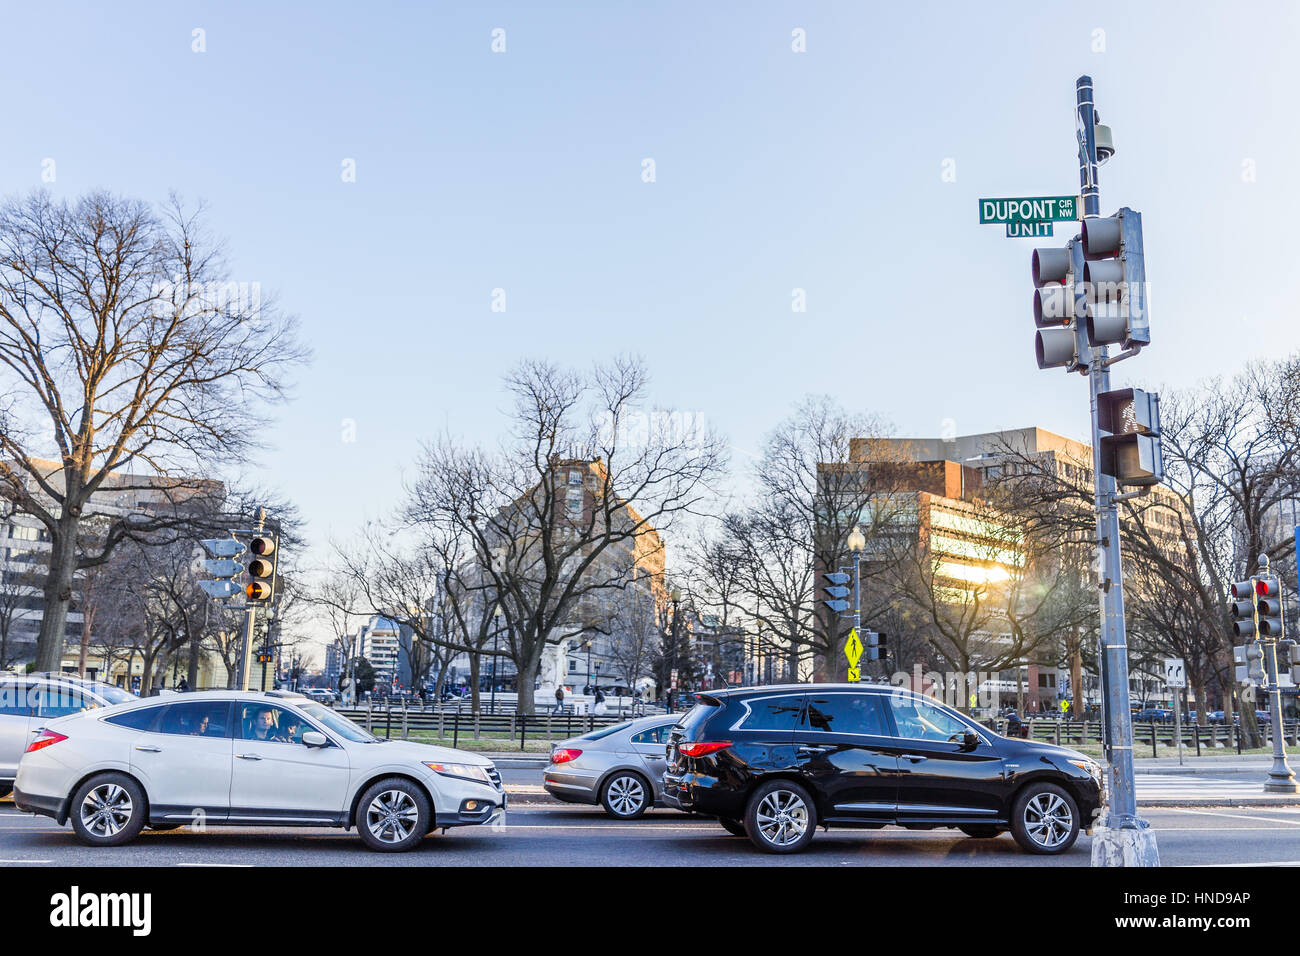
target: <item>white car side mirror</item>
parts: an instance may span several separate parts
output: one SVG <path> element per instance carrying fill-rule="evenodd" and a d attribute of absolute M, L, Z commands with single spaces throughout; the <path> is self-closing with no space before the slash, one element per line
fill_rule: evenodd
<path fill-rule="evenodd" d="M 324 734 L 317 731 L 306 731 L 302 737 L 302 743 L 309 747 L 324 747 L 328 745 L 328 739 Z"/>

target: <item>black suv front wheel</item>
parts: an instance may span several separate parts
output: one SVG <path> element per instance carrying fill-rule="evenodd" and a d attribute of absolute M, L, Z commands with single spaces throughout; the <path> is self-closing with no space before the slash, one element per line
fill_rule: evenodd
<path fill-rule="evenodd" d="M 770 853 L 791 853 L 803 850 L 811 840 L 817 823 L 816 811 L 812 798 L 802 786 L 789 780 L 780 779 L 767 782 L 756 788 L 749 800 L 744 819 L 745 830 L 749 838 L 758 848 Z"/>
<path fill-rule="evenodd" d="M 1075 843 L 1080 829 L 1080 815 L 1075 801 L 1065 790 L 1053 784 L 1043 782 L 1030 784 L 1021 791 L 1012 808 L 1012 833 L 1017 843 L 1026 851 L 1037 854 L 1057 854 L 1065 852 Z"/>

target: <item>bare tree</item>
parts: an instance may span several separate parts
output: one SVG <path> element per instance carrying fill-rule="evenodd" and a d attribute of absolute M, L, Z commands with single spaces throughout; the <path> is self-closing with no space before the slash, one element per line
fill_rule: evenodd
<path fill-rule="evenodd" d="M 123 540 L 159 534 L 178 522 L 165 504 L 211 493 L 211 485 L 193 479 L 215 461 L 240 462 L 254 446 L 260 420 L 258 401 L 281 398 L 286 370 L 306 356 L 295 338 L 295 323 L 281 316 L 266 297 L 233 289 L 220 247 L 205 235 L 198 213 L 187 212 L 175 198 L 160 213 L 145 203 L 98 192 L 68 203 L 38 192 L 0 208 L 0 364 L 18 380 L 0 432 L 0 488 L 19 510 L 36 517 L 48 530 L 51 546 L 36 664 L 41 670 L 57 669 L 76 572 L 103 563 Z M 157 499 L 149 512 L 98 511 L 95 494 L 142 491 Z M 84 522 L 101 513 L 109 525 L 103 539 L 88 547 L 80 533 Z M 41 460 L 45 448 L 52 449 L 53 462 Z"/>
<path fill-rule="evenodd" d="M 712 492 L 710 483 L 723 467 L 722 442 L 699 427 L 683 428 L 684 418 L 645 409 L 647 374 L 639 361 L 617 360 L 583 375 L 543 362 L 524 362 L 506 378 L 514 402 L 509 435 L 497 450 L 465 449 L 446 439 L 427 445 L 407 514 L 417 523 L 449 522 L 470 537 L 476 565 L 505 613 L 508 655 L 517 668 L 520 712 L 534 712 L 533 690 L 545 647 L 589 629 L 581 614 L 584 600 L 629 585 L 628 567 L 643 568 L 648 576 L 662 551 L 661 535 L 678 518 L 696 511 Z"/>

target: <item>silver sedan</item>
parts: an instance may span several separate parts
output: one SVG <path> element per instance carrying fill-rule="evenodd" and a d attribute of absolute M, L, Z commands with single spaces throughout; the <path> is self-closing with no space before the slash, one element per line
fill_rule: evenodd
<path fill-rule="evenodd" d="M 544 777 L 544 790 L 561 801 L 603 805 L 608 813 L 620 819 L 632 819 L 640 816 L 652 806 L 664 806 L 662 795 L 662 778 L 665 768 L 665 751 L 668 733 L 682 715 L 672 714 L 646 717 L 598 730 L 553 745 Z"/>

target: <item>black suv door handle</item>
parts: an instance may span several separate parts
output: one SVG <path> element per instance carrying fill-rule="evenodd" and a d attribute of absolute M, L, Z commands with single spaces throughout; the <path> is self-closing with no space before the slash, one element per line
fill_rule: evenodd
<path fill-rule="evenodd" d="M 915 754 L 901 754 L 899 758 L 909 760 L 914 763 L 920 762 L 928 759 L 925 755 Z"/>
<path fill-rule="evenodd" d="M 835 748 L 828 746 L 822 746 L 800 745 L 798 748 L 799 752 L 804 753 L 827 753 Z"/>

